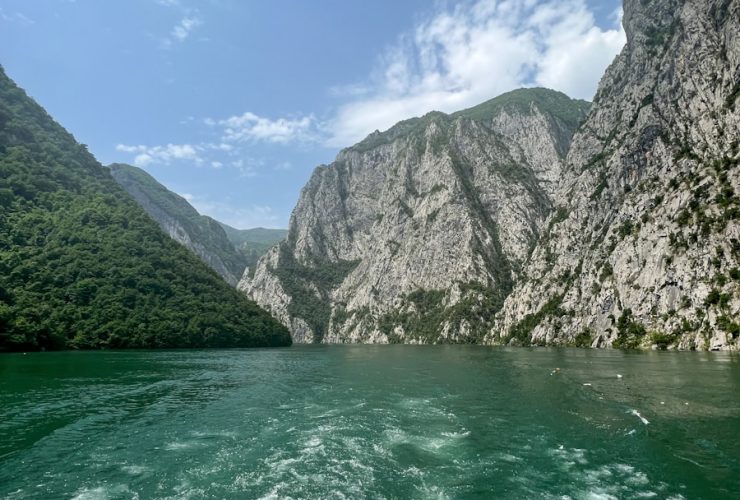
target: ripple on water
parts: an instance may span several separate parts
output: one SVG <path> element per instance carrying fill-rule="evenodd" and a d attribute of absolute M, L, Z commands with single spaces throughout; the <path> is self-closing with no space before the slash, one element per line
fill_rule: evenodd
<path fill-rule="evenodd" d="M 175 441 L 165 444 L 164 450 L 169 451 L 182 451 L 200 447 L 203 445 L 196 441 Z"/>
<path fill-rule="evenodd" d="M 143 474 L 152 472 L 152 468 L 150 467 L 139 465 L 125 465 L 121 467 L 122 471 L 133 476 L 138 476 Z"/>
<path fill-rule="evenodd" d="M 373 358 L 367 349 L 347 363 L 341 348 L 331 349 L 166 354 L 165 359 L 182 361 L 160 373 L 159 353 L 134 353 L 126 356 L 146 358 L 146 377 L 76 377 L 65 387 L 24 392 L 0 408 L 0 435 L 29 436 L 0 450 L 13 452 L 0 458 L 0 498 L 46 497 L 51 498 L 175 498 L 452 498 L 473 497 L 528 498 L 682 498 L 677 492 L 692 498 L 702 490 L 714 492 L 710 478 L 733 486 L 734 445 L 728 444 L 737 426 L 737 406 L 728 388 L 740 387 L 717 371 L 705 374 L 706 383 L 695 385 L 697 365 L 681 363 L 691 356 L 667 357 L 676 365 L 661 365 L 660 376 L 648 375 L 663 386 L 654 406 L 651 393 L 635 385 L 629 391 L 599 383 L 607 402 L 580 396 L 581 382 L 574 374 L 578 394 L 553 381 L 543 366 L 580 367 L 596 385 L 595 373 L 614 371 L 614 367 L 597 364 L 601 356 L 621 365 L 630 361 L 618 353 L 581 353 L 569 362 L 567 352 L 546 350 L 506 352 L 504 357 L 486 349 L 485 363 L 476 363 L 481 350 L 466 362 L 444 353 L 469 351 L 424 349 L 423 355 L 409 349 L 394 367 L 398 377 L 376 368 L 389 360 L 384 356 Z M 729 409 L 713 416 L 717 425 L 694 424 L 704 397 L 705 403 Z M 471 369 L 487 376 L 490 383 L 471 382 Z M 684 391 L 702 395 L 684 406 Z M 667 435 L 685 439 L 676 449 Z M 510 363 L 516 356 L 531 360 L 523 364 Z M 551 356 L 547 364 L 532 359 Z M 437 355 L 434 371 L 428 368 Z M 644 426 L 639 417 L 651 420 Z"/>

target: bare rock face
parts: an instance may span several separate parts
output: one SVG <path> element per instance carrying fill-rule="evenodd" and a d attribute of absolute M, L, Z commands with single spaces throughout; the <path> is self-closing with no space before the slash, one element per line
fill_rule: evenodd
<path fill-rule="evenodd" d="M 490 343 L 555 344 L 693 349 L 737 349 L 740 345 L 740 272 L 737 265 L 740 248 L 740 167 L 740 2 L 733 0 L 625 0 L 624 22 L 629 42 L 602 79 L 589 117 L 574 137 L 562 172 L 562 180 L 553 196 L 556 209 L 548 218 L 543 234 L 485 340 Z"/>
<path fill-rule="evenodd" d="M 274 249 L 243 277 L 238 286 L 290 328 L 296 342 L 469 342 L 694 349 L 737 349 L 740 345 L 740 224 L 740 102 L 740 2 L 736 0 L 626 0 L 623 19 L 629 42 L 602 79 L 594 103 L 584 120 L 589 105 L 543 89 L 520 90 L 450 116 L 435 112 L 400 124 L 341 152 L 333 164 L 316 169 L 293 214 L 288 240 Z"/>
<path fill-rule="evenodd" d="M 546 225 L 572 135 L 585 117 L 589 104 L 543 88 L 511 92 L 477 107 L 450 115 L 434 113 L 400 123 L 385 133 L 375 133 L 355 146 L 342 151 L 331 165 L 318 167 L 303 192 L 293 214 L 287 240 L 264 256 L 241 280 L 238 287 L 290 328 L 295 342 L 480 342 L 491 328 L 494 314 L 500 309 Z"/>

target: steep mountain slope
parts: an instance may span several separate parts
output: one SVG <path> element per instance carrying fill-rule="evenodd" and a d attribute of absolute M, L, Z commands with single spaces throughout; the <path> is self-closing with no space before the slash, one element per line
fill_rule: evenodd
<path fill-rule="evenodd" d="M 169 190 L 144 171 L 136 167 L 124 164 L 110 164 L 111 173 L 116 182 L 133 197 L 170 237 L 196 254 L 210 267 L 225 279 L 230 285 L 235 286 L 249 262 L 243 253 L 237 250 L 226 234 L 220 223 L 209 217 L 200 215 L 185 199 Z"/>
<path fill-rule="evenodd" d="M 264 311 L 230 287 L 187 250 L 170 239 L 118 185 L 94 157 L 6 76 L 0 67 L 0 351 L 64 348 L 239 346 L 289 345 L 289 332 Z"/>
<path fill-rule="evenodd" d="M 474 108 L 449 115 L 436 112 L 400 123 L 384 133 L 376 132 L 357 145 L 342 151 L 331 165 L 318 167 L 303 191 L 292 218 L 287 239 L 261 259 L 253 275 L 246 275 L 238 286 L 289 327 L 296 342 L 478 342 L 486 334 L 544 227 L 571 137 L 588 110 L 589 104 L 543 88 L 511 92 Z"/>
<path fill-rule="evenodd" d="M 266 253 L 272 247 L 287 237 L 288 230 L 282 229 L 254 228 L 248 229 L 237 229 L 223 223 L 219 223 L 226 233 L 227 237 L 231 242 L 245 257 L 247 266 L 254 266 L 260 257 Z"/>
<path fill-rule="evenodd" d="M 733 0 L 625 0 L 624 23 L 629 42 L 602 79 L 590 116 L 573 141 L 556 199 L 559 211 L 549 219 L 550 230 L 544 235 L 486 341 L 493 342 L 576 343 L 580 345 L 633 347 L 655 345 L 662 347 L 728 349 L 740 346 L 740 224 L 740 161 L 740 2 Z"/>

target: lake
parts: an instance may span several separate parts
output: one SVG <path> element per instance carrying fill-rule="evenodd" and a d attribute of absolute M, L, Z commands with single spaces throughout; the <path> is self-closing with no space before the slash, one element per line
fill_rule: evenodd
<path fill-rule="evenodd" d="M 0 360 L 0 497 L 7 498 L 512 498 L 738 498 L 740 494 L 740 356 L 723 353 L 632 352 L 544 348 L 518 349 L 465 346 L 296 346 L 284 349 L 240 350 L 59 352 L 1 355 Z"/>

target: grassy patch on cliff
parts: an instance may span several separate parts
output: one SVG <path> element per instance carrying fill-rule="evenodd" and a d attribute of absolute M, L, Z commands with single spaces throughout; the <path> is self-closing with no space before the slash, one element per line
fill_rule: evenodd
<path fill-rule="evenodd" d="M 531 345 L 531 335 L 535 328 L 547 317 L 556 317 L 565 315 L 566 311 L 561 308 L 562 300 L 562 295 L 556 295 L 547 302 L 535 313 L 526 315 L 522 320 L 510 328 L 507 339 L 510 343 L 513 340 L 522 345 L 527 346 Z"/>
<path fill-rule="evenodd" d="M 316 261 L 310 265 L 305 265 L 297 261 L 293 255 L 288 242 L 280 244 L 280 264 L 274 271 L 285 291 L 291 298 L 288 308 L 288 312 L 291 316 L 303 319 L 307 323 L 314 333 L 314 342 L 319 343 L 327 332 L 331 314 L 331 305 L 330 294 L 358 265 L 360 261 Z"/>
<path fill-rule="evenodd" d="M 501 308 L 502 300 L 494 289 L 476 282 L 458 283 L 462 297 L 459 301 L 452 305 L 445 305 L 446 291 L 417 289 L 405 296 L 398 310 L 383 315 L 378 322 L 378 327 L 388 338 L 391 343 L 404 342 L 414 340 L 429 344 L 436 343 L 479 343 L 491 327 L 495 313 Z M 403 337 L 398 336 L 394 331 L 399 326 L 404 332 Z M 445 337 L 441 336 L 447 326 L 451 336 Z M 467 329 L 465 334 L 459 334 L 463 328 Z"/>

